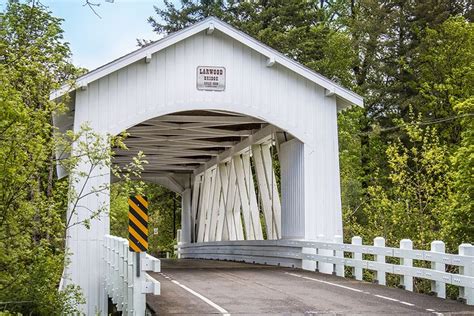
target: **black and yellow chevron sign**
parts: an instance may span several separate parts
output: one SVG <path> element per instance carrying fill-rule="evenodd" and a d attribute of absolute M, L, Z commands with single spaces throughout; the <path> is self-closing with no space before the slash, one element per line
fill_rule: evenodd
<path fill-rule="evenodd" d="M 130 196 L 128 200 L 129 208 L 128 219 L 129 217 L 129 225 L 128 229 L 129 233 L 129 250 L 133 252 L 142 252 L 147 251 L 148 247 L 148 201 L 146 197 L 139 195 L 134 196 Z"/>

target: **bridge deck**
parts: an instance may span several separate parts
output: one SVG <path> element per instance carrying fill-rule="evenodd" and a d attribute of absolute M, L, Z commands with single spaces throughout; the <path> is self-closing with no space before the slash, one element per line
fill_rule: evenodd
<path fill-rule="evenodd" d="M 444 300 L 429 296 L 333 276 L 294 269 L 229 262 L 183 259 L 179 260 L 162 260 L 162 273 L 152 273 L 152 276 L 161 282 L 162 296 L 147 296 L 147 302 L 150 308 L 160 315 L 183 314 L 197 315 L 214 314 L 250 314 L 254 315 L 271 314 L 366 314 L 378 315 L 382 314 L 405 315 L 439 315 L 449 313 L 474 314 L 474 308 L 454 301 Z"/>

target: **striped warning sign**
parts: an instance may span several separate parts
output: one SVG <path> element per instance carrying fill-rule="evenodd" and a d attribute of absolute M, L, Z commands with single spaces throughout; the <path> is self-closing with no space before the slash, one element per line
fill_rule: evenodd
<path fill-rule="evenodd" d="M 134 196 L 130 196 L 128 200 L 129 208 L 128 219 L 129 217 L 129 225 L 128 229 L 129 233 L 129 250 L 133 252 L 142 252 L 147 251 L 148 247 L 148 202 L 146 197 L 139 195 Z"/>

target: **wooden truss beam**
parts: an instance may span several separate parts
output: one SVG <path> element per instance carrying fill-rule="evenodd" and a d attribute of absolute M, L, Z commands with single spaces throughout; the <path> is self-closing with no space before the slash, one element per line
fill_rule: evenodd
<path fill-rule="evenodd" d="M 270 140 L 273 133 L 275 133 L 278 129 L 273 126 L 269 125 L 259 130 L 242 141 L 236 144 L 230 148 L 220 154 L 216 157 L 210 160 L 205 164 L 195 170 L 194 174 L 199 174 L 203 172 L 207 169 L 212 167 L 216 165 L 220 162 L 225 162 L 231 158 L 232 156 L 240 154 L 251 146 L 255 144 L 259 144 Z"/>
<path fill-rule="evenodd" d="M 156 121 L 165 122 L 187 122 L 191 123 L 214 122 L 223 122 L 237 124 L 265 123 L 264 121 L 254 118 L 246 116 L 211 116 L 189 115 L 165 115 L 155 119 Z"/>
<path fill-rule="evenodd" d="M 216 156 L 223 151 L 217 150 L 207 149 L 190 149 L 186 150 L 173 148 L 168 148 L 148 146 L 136 148 L 129 148 L 129 150 L 116 150 L 115 152 L 116 156 L 134 156 L 138 154 L 141 150 L 145 155 L 155 155 L 175 157 L 196 156 Z"/>
<path fill-rule="evenodd" d="M 130 136 L 135 137 L 139 137 L 147 139 L 153 139 L 159 136 L 193 136 L 196 138 L 211 136 L 230 137 L 242 137 L 251 135 L 252 131 L 248 130 L 231 130 L 211 128 L 204 127 L 198 128 L 176 129 L 157 129 L 153 127 L 146 126 L 140 126 L 129 130 Z M 135 138 L 129 138 L 124 141 L 130 140 Z"/>

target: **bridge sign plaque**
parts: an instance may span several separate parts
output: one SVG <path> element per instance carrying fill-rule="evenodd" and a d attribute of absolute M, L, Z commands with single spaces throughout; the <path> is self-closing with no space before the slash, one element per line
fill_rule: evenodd
<path fill-rule="evenodd" d="M 218 91 L 224 91 L 226 82 L 225 83 L 226 76 L 224 67 L 204 66 L 197 66 L 197 90 Z"/>

